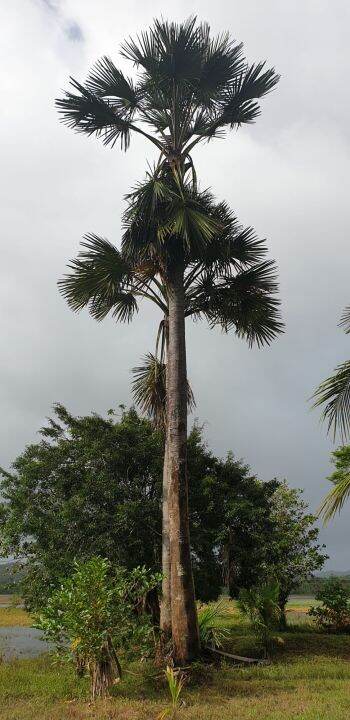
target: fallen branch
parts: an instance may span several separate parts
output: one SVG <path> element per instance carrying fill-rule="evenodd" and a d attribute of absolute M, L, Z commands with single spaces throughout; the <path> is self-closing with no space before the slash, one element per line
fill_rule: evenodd
<path fill-rule="evenodd" d="M 258 658 L 250 658 L 229 653 L 206 646 L 205 650 L 219 656 L 226 658 L 242 665 L 246 664 L 253 665 L 251 664 L 264 665 L 268 665 L 269 661 L 264 659 Z"/>

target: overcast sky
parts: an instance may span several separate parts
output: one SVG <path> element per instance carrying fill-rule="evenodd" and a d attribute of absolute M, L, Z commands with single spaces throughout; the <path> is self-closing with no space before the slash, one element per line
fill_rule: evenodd
<path fill-rule="evenodd" d="M 246 460 L 261 478 L 286 477 L 290 485 L 302 487 L 313 511 L 328 488 L 329 458 L 333 445 L 307 400 L 316 386 L 340 362 L 350 357 L 349 339 L 337 326 L 343 307 L 350 302 L 348 237 L 350 222 L 349 181 L 349 93 L 348 89 L 350 5 L 347 0 L 200 0 L 171 2 L 155 0 L 15 0 L 0 3 L 2 108 L 1 115 L 1 226 L 0 305 L 2 348 L 0 356 L 1 439 L 0 464 L 7 467 L 28 442 L 34 441 L 55 400 L 64 403 L 73 413 L 101 412 L 120 403 L 131 404 L 130 370 L 146 351 L 153 351 L 157 315 L 144 305 L 130 326 L 117 325 L 110 319 L 98 325 L 87 313 L 72 314 L 55 287 L 68 259 L 75 256 L 83 234 L 91 230 L 119 244 L 123 196 L 142 175 L 153 150 L 139 138 L 133 139 L 128 153 L 104 148 L 96 139 L 77 135 L 60 124 L 53 104 L 71 74 L 82 81 L 91 64 L 104 53 L 120 65 L 118 50 L 122 39 L 146 28 L 157 15 L 180 21 L 192 13 L 209 22 L 214 32 L 229 30 L 233 37 L 244 42 L 248 61 L 267 60 L 283 77 L 275 92 L 265 99 L 258 122 L 196 151 L 195 159 L 202 187 L 211 186 L 218 198 L 227 200 L 243 224 L 252 225 L 260 237 L 267 237 L 270 255 L 278 262 L 285 332 L 270 348 L 250 350 L 244 342 L 201 324 L 187 323 L 189 377 L 197 400 L 196 416 L 205 423 L 208 442 L 214 451 L 223 455 L 229 450 Z M 328 569 L 350 569 L 348 549 L 350 502 L 339 517 L 321 534 L 330 556 Z"/>

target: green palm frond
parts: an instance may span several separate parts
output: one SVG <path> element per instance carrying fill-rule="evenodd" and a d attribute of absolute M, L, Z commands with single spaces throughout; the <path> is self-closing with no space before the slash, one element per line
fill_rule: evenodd
<path fill-rule="evenodd" d="M 65 275 L 58 283 L 60 291 L 67 301 L 72 310 L 76 312 L 87 306 L 91 315 L 98 320 L 102 320 L 110 311 L 116 319 L 124 322 L 130 321 L 137 308 L 136 298 L 132 291 L 131 274 L 131 269 L 122 256 L 119 250 L 105 239 L 89 233 L 82 244 L 83 250 L 79 253 L 78 257 L 69 263 L 70 273 Z"/>
<path fill-rule="evenodd" d="M 97 97 L 104 98 L 111 98 L 114 107 L 127 114 L 130 115 L 137 105 L 138 98 L 136 90 L 132 80 L 125 77 L 123 73 L 117 69 L 110 57 L 104 56 L 95 63 L 87 78 L 85 85 L 88 91 Z"/>
<path fill-rule="evenodd" d="M 218 112 L 218 116 L 215 122 L 215 126 L 228 125 L 232 128 L 244 124 L 253 122 L 260 113 L 260 107 L 257 100 L 263 97 L 270 92 L 276 85 L 280 79 L 273 68 L 263 71 L 266 63 L 258 63 L 247 68 L 241 74 L 228 88 L 223 101 Z"/>
<path fill-rule="evenodd" d="M 169 209 L 169 214 L 164 223 L 159 229 L 159 235 L 161 239 L 166 241 L 169 237 L 174 236 L 182 240 L 183 248 L 185 252 L 192 256 L 201 257 L 205 257 L 206 250 L 217 232 L 219 225 L 217 220 L 206 213 L 202 208 L 200 200 L 200 195 L 196 197 L 193 193 L 189 192 L 177 198 Z"/>
<path fill-rule="evenodd" d="M 319 508 L 318 513 L 323 519 L 325 524 L 327 524 L 329 520 L 333 518 L 335 514 L 341 510 L 345 502 L 350 496 L 350 474 L 348 474 L 335 483 L 335 485 L 324 498 Z"/>
<path fill-rule="evenodd" d="M 132 390 L 134 399 L 141 411 L 153 418 L 156 425 L 161 428 L 165 427 L 166 407 L 166 365 L 155 357 L 151 352 L 144 356 L 142 365 L 133 368 L 134 379 L 132 383 Z"/>
<path fill-rule="evenodd" d="M 238 273 L 234 276 L 223 277 L 218 280 L 209 274 L 201 276 L 188 294 L 186 315 L 197 317 L 205 316 L 208 320 L 212 327 L 219 325 L 227 332 L 233 328 L 238 336 L 246 339 L 251 346 L 255 342 L 258 347 L 271 342 L 284 328 L 280 315 L 280 301 L 276 297 L 278 286 L 276 280 L 276 266 L 274 261 L 265 261 Z"/>
<path fill-rule="evenodd" d="M 134 379 L 132 383 L 132 390 L 134 399 L 141 411 L 150 416 L 158 427 L 165 428 L 166 412 L 166 364 L 158 359 L 151 352 L 144 356 L 142 365 L 133 368 Z M 187 402 L 188 412 L 191 412 L 195 406 L 195 402 L 192 390 L 188 382 L 187 384 Z"/>
<path fill-rule="evenodd" d="M 332 429 L 335 437 L 338 427 L 343 438 L 348 436 L 350 429 L 350 361 L 346 361 L 338 366 L 335 370 L 334 374 L 320 384 L 313 396 L 314 402 L 313 407 L 325 405 L 321 418 L 328 422 L 328 432 Z"/>
<path fill-rule="evenodd" d="M 109 100 L 105 100 L 101 97 L 95 94 L 75 80 L 71 77 L 71 84 L 78 93 L 73 93 L 69 91 L 65 91 L 65 97 L 56 100 L 56 105 L 61 116 L 63 123 L 75 130 L 86 134 L 90 136 L 94 134 L 102 139 L 104 145 L 111 144 L 112 148 L 118 139 L 120 139 L 122 149 L 127 150 L 130 142 L 130 134 L 131 124 L 129 120 L 113 106 Z"/>
<path fill-rule="evenodd" d="M 258 239 L 253 229 L 242 227 L 226 202 L 217 203 L 210 192 L 207 191 L 201 195 L 201 201 L 208 216 L 214 219 L 217 224 L 215 233 L 208 244 L 201 265 L 205 270 L 218 275 L 229 275 L 234 274 L 240 269 L 255 265 L 266 255 L 267 249 L 265 241 Z"/>
<path fill-rule="evenodd" d="M 141 33 L 135 40 L 131 38 L 123 43 L 121 51 L 123 56 L 134 63 L 137 67 L 141 66 L 144 71 L 146 79 L 153 83 L 157 81 L 165 87 L 174 81 L 179 82 L 188 80 L 197 77 L 201 64 L 200 28 L 196 24 L 196 17 L 191 17 L 183 23 L 168 22 L 163 20 L 155 20 L 153 25 L 148 32 Z"/>
<path fill-rule="evenodd" d="M 223 643 L 229 636 L 229 625 L 232 620 L 232 612 L 230 612 L 227 602 L 223 601 L 206 605 L 199 608 L 198 615 L 198 621 L 200 640 L 202 648 L 210 647 L 213 648 L 218 648 L 222 647 Z"/>
<path fill-rule="evenodd" d="M 349 334 L 350 332 L 350 308 L 349 306 L 344 309 L 339 325 L 344 328 L 345 333 Z"/>
<path fill-rule="evenodd" d="M 124 224 L 125 230 L 122 242 L 122 247 L 126 257 L 132 258 L 161 256 L 166 257 L 174 253 L 182 252 L 188 257 L 205 257 L 205 253 L 210 242 L 219 231 L 220 221 L 214 215 L 207 212 L 207 193 L 198 193 L 190 182 L 184 182 L 179 186 L 172 176 L 167 172 L 159 176 L 156 169 L 153 174 L 148 173 L 144 182 L 139 184 L 132 193 L 127 196 L 128 206 L 124 216 Z"/>
<path fill-rule="evenodd" d="M 217 96 L 223 89 L 231 84 L 240 74 L 244 70 L 245 61 L 243 55 L 243 44 L 230 40 L 229 33 L 227 32 L 220 34 L 213 38 L 210 35 L 210 26 L 207 24 L 203 24 L 200 29 L 201 34 L 202 54 L 202 63 L 200 76 L 196 84 L 196 97 L 199 98 L 201 93 L 203 101 L 211 105 L 213 98 Z"/>

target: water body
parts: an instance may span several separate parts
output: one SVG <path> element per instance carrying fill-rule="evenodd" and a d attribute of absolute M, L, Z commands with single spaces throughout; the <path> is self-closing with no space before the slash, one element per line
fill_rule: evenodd
<path fill-rule="evenodd" d="M 0 627 L 0 657 L 5 661 L 22 658 L 35 658 L 43 653 L 48 652 L 54 648 L 53 644 L 49 643 L 42 639 L 43 635 L 42 631 L 34 628 L 17 626 L 11 627 Z"/>

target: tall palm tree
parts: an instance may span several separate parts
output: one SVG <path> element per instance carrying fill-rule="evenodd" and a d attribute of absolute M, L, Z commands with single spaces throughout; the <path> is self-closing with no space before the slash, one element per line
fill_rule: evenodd
<path fill-rule="evenodd" d="M 343 445 L 349 439 L 350 429 L 350 361 L 345 361 L 336 368 L 333 374 L 320 384 L 314 394 L 314 407 L 325 406 L 321 417 L 328 422 L 328 431 L 333 431 L 334 439 L 339 429 Z M 350 495 L 350 472 L 343 471 L 340 478 L 336 478 L 334 486 L 321 503 L 319 512 L 327 523 L 342 508 L 345 501 Z M 346 333 L 350 334 L 350 307 L 346 307 L 341 318 L 339 325 L 343 327 Z"/>
<path fill-rule="evenodd" d="M 131 263 L 158 263 L 167 297 L 167 433 L 166 446 L 171 558 L 171 615 L 175 657 L 181 662 L 186 662 L 198 654 L 199 643 L 190 558 L 187 499 L 186 452 L 187 420 L 185 318 L 190 314 L 206 314 L 210 321 L 230 327 L 230 314 L 237 303 L 237 287 L 230 279 L 218 285 L 209 273 L 185 278 L 187 264 L 203 260 L 215 237 L 220 234 L 220 219 L 215 213 L 208 211 L 205 194 L 198 193 L 192 151 L 200 143 L 224 135 L 226 131 L 254 121 L 260 112 L 258 100 L 275 87 L 278 77 L 273 69 L 265 69 L 264 63 L 248 65 L 243 55 L 242 45 L 231 41 L 227 33 L 212 39 L 208 25 L 198 25 L 194 17 L 181 24 L 158 21 L 135 40 L 129 39 L 122 46 L 122 57 L 132 62 L 137 72 L 136 80 L 128 79 L 107 56 L 96 63 L 84 85 L 71 79 L 72 90 L 56 102 L 65 124 L 80 132 L 100 137 L 105 145 L 114 145 L 118 139 L 123 149 L 128 149 L 133 132 L 141 134 L 159 150 L 159 159 L 152 177 L 131 195 L 123 241 L 123 255 Z M 193 277 L 195 284 L 191 294 L 192 311 L 186 304 L 187 285 Z M 133 306 L 123 296 L 123 312 L 126 304 L 128 317 Z M 278 330 L 269 328 L 264 340 L 271 339 Z M 261 311 L 256 307 L 256 315 L 261 321 Z M 161 299 L 161 291 L 152 291 Z M 270 268 L 266 272 L 271 282 Z"/>
<path fill-rule="evenodd" d="M 205 201 L 208 215 L 220 217 L 220 234 L 213 238 L 205 257 L 188 259 L 185 274 L 185 316 L 197 319 L 205 316 L 212 327 L 219 325 L 226 331 L 233 329 L 237 335 L 260 345 L 267 343 L 282 329 L 278 316 L 278 302 L 276 298 L 275 266 L 273 262 L 264 260 L 266 249 L 265 243 L 257 239 L 251 228 L 243 229 L 224 203 L 215 205 L 210 194 L 206 192 Z M 105 240 L 89 234 L 82 244 L 83 248 L 78 257 L 69 264 L 70 272 L 58 284 L 72 309 L 77 311 L 87 306 L 94 319 L 101 320 L 110 312 L 117 320 L 129 321 L 138 309 L 138 300 L 144 298 L 153 302 L 164 313 L 158 328 L 155 353 L 147 356 L 142 366 L 135 369 L 134 396 L 141 408 L 156 417 L 158 425 L 164 426 L 166 413 L 166 381 L 168 309 L 167 287 L 160 267 L 143 257 L 139 264 L 139 255 L 132 261 L 125 255 L 123 238 L 121 251 Z M 162 627 L 166 632 L 171 626 L 170 582 L 171 576 L 169 552 L 167 464 L 165 460 L 164 469 L 163 539 L 163 582 Z M 193 403 L 193 394 L 187 383 L 187 403 L 190 408 Z M 153 204 L 154 211 L 160 218 L 165 211 Z M 143 221 L 151 227 L 153 218 L 143 217 Z M 130 216 L 129 206 L 125 219 Z M 125 237 L 131 229 L 129 225 Z"/>

